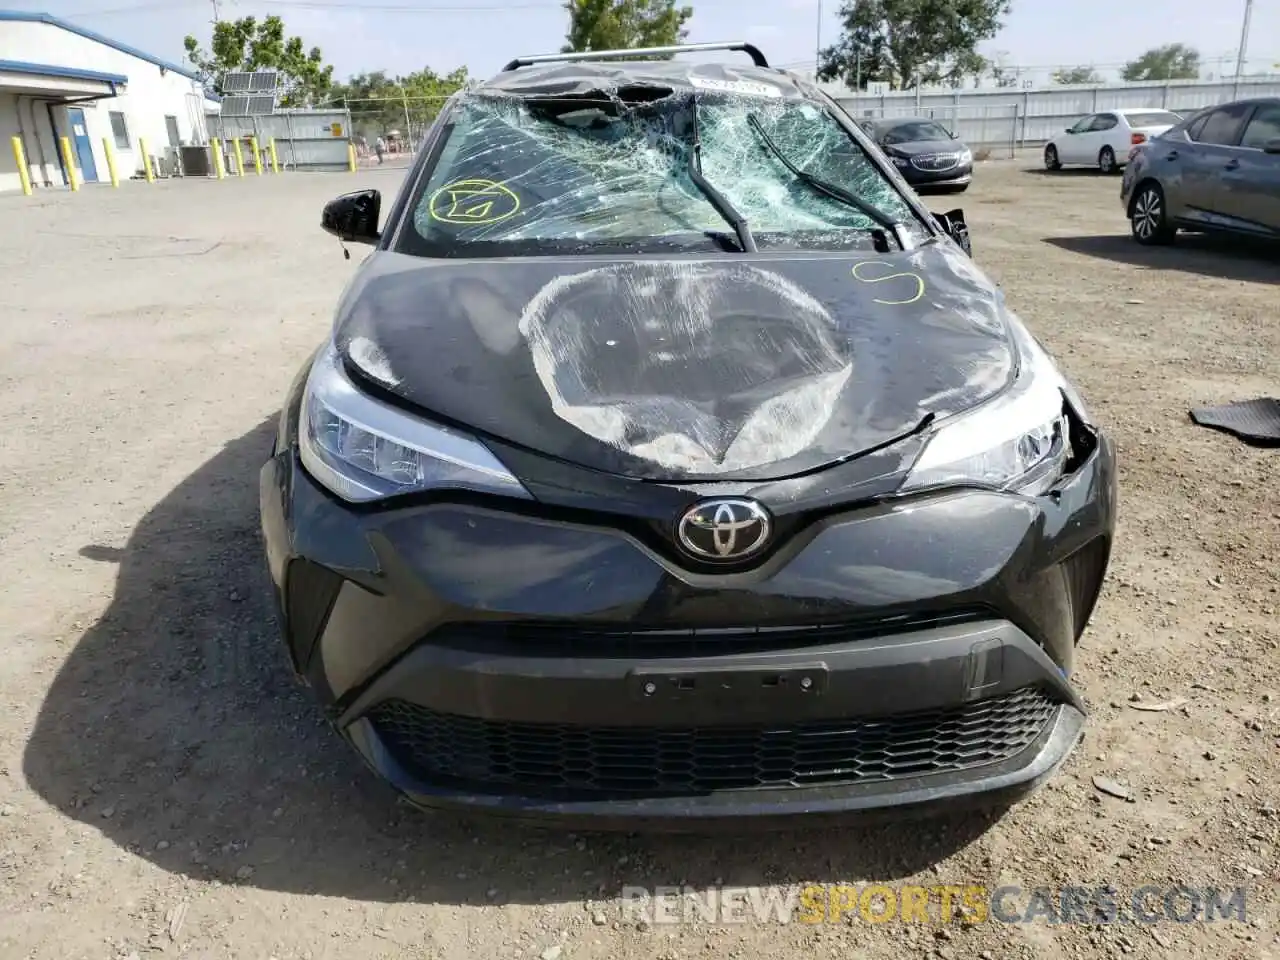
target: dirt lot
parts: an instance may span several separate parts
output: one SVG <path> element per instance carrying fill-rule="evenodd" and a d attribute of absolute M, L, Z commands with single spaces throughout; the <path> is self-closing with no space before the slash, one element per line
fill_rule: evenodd
<path fill-rule="evenodd" d="M 394 801 L 325 727 L 283 666 L 265 593 L 256 526 L 256 484 L 277 405 L 297 366 L 324 334 L 336 295 L 353 266 L 316 226 L 322 200 L 359 182 L 392 190 L 399 171 L 127 186 L 33 200 L 0 196 L 4 273 L 0 312 L 0 958 L 84 958 L 590 958 L 721 957 L 1247 958 L 1280 956 L 1276 894 L 1280 873 L 1280 512 L 1276 452 L 1253 450 L 1188 422 L 1189 406 L 1280 393 L 1280 262 L 1191 238 L 1174 250 L 1142 251 L 1130 243 L 1117 203 L 1118 179 L 1086 173 L 1050 177 L 1007 162 L 984 165 L 963 203 L 973 227 L 977 260 L 1005 285 L 1011 304 L 1059 356 L 1119 444 L 1123 516 L 1109 585 L 1083 645 L 1080 681 L 1094 710 L 1086 743 L 1050 786 L 1000 819 L 733 838 L 575 837 L 420 814 Z M 1118 925 L 849 923 L 646 926 L 624 917 L 618 897 L 623 885 L 869 883 L 1115 886 L 1123 899 L 1142 884 L 1247 885 L 1249 922 Z M 1100 794 L 1095 775 L 1123 783 L 1132 801 Z M 1176 698 L 1187 701 L 1161 713 L 1133 708 Z"/>

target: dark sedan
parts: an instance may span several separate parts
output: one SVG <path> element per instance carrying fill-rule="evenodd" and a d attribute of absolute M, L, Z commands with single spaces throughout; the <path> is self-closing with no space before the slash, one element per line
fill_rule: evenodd
<path fill-rule="evenodd" d="M 862 126 L 892 161 L 906 180 L 919 191 L 960 192 L 965 191 L 971 182 L 973 165 L 972 150 L 954 134 L 932 118 L 900 118 L 863 121 Z"/>
<path fill-rule="evenodd" d="M 1134 239 L 1145 246 L 1172 242 L 1178 230 L 1221 232 L 1280 240 L 1280 98 L 1259 98 L 1209 107 L 1134 150 L 1122 180 L 1121 197 Z"/>
<path fill-rule="evenodd" d="M 380 226 L 381 195 L 366 189 L 330 201 L 321 223 L 341 239 L 373 246 L 340 299 L 333 327 L 288 391 L 273 452 L 261 473 L 261 513 L 268 562 L 290 661 L 370 767 L 416 803 L 617 825 L 959 805 L 1029 790 L 1056 771 L 1081 737 L 1086 708 L 1073 680 L 1074 655 L 1109 566 L 1117 480 L 1112 448 L 1070 383 L 968 254 L 961 213 L 931 215 L 847 115 L 821 90 L 769 65 L 753 46 L 754 66 L 683 64 L 674 59 L 597 64 L 571 54 L 517 60 L 495 79 L 457 93 L 442 109 Z M 588 54 L 589 58 L 671 54 L 687 48 Z"/>

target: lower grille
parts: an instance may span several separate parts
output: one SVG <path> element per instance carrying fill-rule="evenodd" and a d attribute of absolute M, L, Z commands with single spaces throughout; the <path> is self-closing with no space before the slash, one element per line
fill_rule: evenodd
<path fill-rule="evenodd" d="M 430 636 L 432 644 L 453 646 L 472 652 L 544 657 L 593 657 L 627 659 L 665 657 L 683 658 L 799 648 L 825 644 L 848 644 L 904 632 L 998 619 L 1002 615 L 993 609 L 977 606 L 935 613 L 868 618 L 863 621 L 824 622 L 806 625 L 760 626 L 678 627 L 625 623 L 562 622 L 553 620 L 455 623 L 441 628 Z"/>
<path fill-rule="evenodd" d="M 798 724 L 782 727 L 656 728 L 588 728 L 557 724 L 511 723 L 444 714 L 404 701 L 386 701 L 374 709 L 368 717 L 394 757 L 422 779 L 534 796 L 542 794 L 665 796 L 737 789 L 861 784 L 968 770 L 1010 759 L 1033 742 L 1053 717 L 1058 706 L 1037 688 L 1024 688 L 1010 694 L 947 709 L 872 719 Z"/>
<path fill-rule="evenodd" d="M 940 172 L 948 170 L 959 165 L 961 153 L 946 153 L 944 154 L 930 154 L 915 156 L 911 160 L 913 166 L 922 171 L 935 172 Z"/>

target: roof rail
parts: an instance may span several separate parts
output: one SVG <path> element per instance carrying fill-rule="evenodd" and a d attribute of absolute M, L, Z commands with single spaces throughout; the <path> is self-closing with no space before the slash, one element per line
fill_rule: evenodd
<path fill-rule="evenodd" d="M 683 53 L 719 51 L 745 52 L 751 57 L 756 67 L 769 68 L 769 62 L 757 46 L 746 42 L 713 42 L 642 48 L 550 54 L 515 58 L 505 65 L 502 72 L 510 72 L 525 66 L 547 63 L 615 59 L 651 55 L 665 55 Z"/>

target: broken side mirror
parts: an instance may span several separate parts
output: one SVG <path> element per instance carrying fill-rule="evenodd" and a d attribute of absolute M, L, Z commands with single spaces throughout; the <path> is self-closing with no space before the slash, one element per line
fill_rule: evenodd
<path fill-rule="evenodd" d="M 966 255 L 972 257 L 971 242 L 969 232 L 962 209 L 957 208 L 944 214 L 937 214 L 936 217 L 945 232 L 959 245 Z"/>
<path fill-rule="evenodd" d="M 344 242 L 374 244 L 381 238 L 378 229 L 381 198 L 378 190 L 368 189 L 345 194 L 337 197 L 325 204 L 322 212 L 321 227 Z"/>

